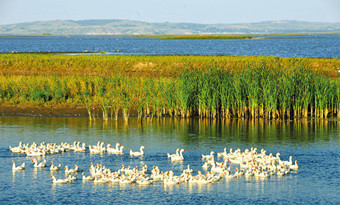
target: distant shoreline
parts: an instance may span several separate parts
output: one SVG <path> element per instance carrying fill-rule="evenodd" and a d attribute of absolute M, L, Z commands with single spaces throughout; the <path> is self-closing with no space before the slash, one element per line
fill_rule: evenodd
<path fill-rule="evenodd" d="M 196 34 L 1 34 L 0 32 L 0 37 L 26 37 L 39 36 L 43 37 L 54 36 L 66 36 L 64 37 L 71 36 L 129 36 L 139 38 L 137 37 L 145 38 L 170 39 L 239 39 L 256 38 L 259 36 L 267 37 L 276 36 L 301 36 L 324 35 L 340 35 L 340 32 L 305 32 L 297 33 L 258 33 L 236 34 L 231 34 L 233 33 L 227 34 L 216 33 Z"/>
<path fill-rule="evenodd" d="M 189 34 L 211 34 L 238 35 L 261 34 L 288 33 L 309 33 L 332 32 L 340 32 L 340 23 L 336 22 L 312 22 L 288 20 L 253 22 L 255 23 L 215 24 L 185 23 L 186 22 L 179 23 L 163 22 L 155 23 L 129 20 L 109 19 L 94 20 L 89 19 L 87 20 L 56 20 L 40 21 L 1 25 L 0 26 L 0 34 L 26 34 L 49 35 L 83 35 L 87 34 L 102 35 L 110 34 L 111 35 L 122 35 L 126 34 L 133 35 L 155 35 L 174 34 L 178 35 Z"/>

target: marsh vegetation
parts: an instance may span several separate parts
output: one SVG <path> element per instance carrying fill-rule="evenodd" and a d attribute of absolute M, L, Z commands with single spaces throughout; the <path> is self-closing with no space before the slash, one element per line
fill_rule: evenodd
<path fill-rule="evenodd" d="M 162 117 L 167 116 L 185 118 L 197 116 L 204 118 L 257 118 L 278 119 L 315 117 L 316 118 L 340 117 L 340 83 L 338 69 L 340 65 L 339 59 L 288 58 L 268 57 L 238 57 L 216 56 L 112 56 L 80 55 L 76 56 L 45 54 L 2 54 L 0 60 L 0 103 L 7 106 L 82 107 L 87 108 L 89 119 L 100 117 L 106 120 L 120 116 L 126 119 L 133 115 L 139 118 L 148 117 Z M 100 116 L 93 113 L 94 108 L 102 110 Z"/>

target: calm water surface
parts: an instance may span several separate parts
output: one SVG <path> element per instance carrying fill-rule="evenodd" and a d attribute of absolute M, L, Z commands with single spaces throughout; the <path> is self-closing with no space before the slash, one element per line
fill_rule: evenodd
<path fill-rule="evenodd" d="M 340 199 L 340 121 L 302 121 L 298 122 L 266 121 L 200 121 L 196 119 L 185 120 L 165 119 L 141 122 L 130 118 L 128 123 L 121 121 L 111 121 L 104 123 L 100 120 L 90 123 L 87 118 L 37 118 L 15 117 L 0 117 L 0 172 L 2 176 L 0 180 L 0 202 L 7 204 L 66 204 L 70 203 L 87 204 L 97 204 L 101 203 L 110 204 L 141 204 L 145 203 L 152 204 L 158 203 L 163 204 L 236 204 L 289 204 L 293 203 L 306 204 L 340 204 Z M 280 178 L 276 175 L 264 180 L 252 178 L 247 179 L 243 177 L 236 179 L 223 180 L 219 182 L 207 185 L 197 185 L 183 184 L 172 186 L 167 186 L 157 182 L 152 186 L 122 185 L 110 183 L 102 184 L 95 184 L 91 182 L 83 183 L 81 179 L 68 184 L 61 184 L 53 185 L 48 168 L 35 170 L 30 162 L 32 158 L 23 155 L 10 153 L 8 145 L 17 146 L 20 140 L 26 143 L 35 141 L 39 143 L 43 141 L 55 143 L 81 141 L 94 146 L 98 140 L 113 144 L 118 142 L 126 147 L 124 155 L 120 156 L 107 154 L 97 155 L 87 153 L 76 153 L 72 152 L 45 156 L 48 162 L 52 160 L 57 164 L 72 166 L 76 163 L 88 175 L 91 162 L 104 165 L 113 170 L 118 170 L 122 164 L 133 167 L 146 163 L 151 170 L 153 165 L 159 166 L 161 171 L 173 170 L 177 176 L 189 163 L 195 171 L 202 171 L 202 165 L 201 154 L 207 154 L 211 151 L 222 152 L 224 147 L 244 150 L 251 147 L 264 148 L 270 153 L 282 153 L 281 157 L 286 161 L 291 154 L 299 163 L 300 167 L 298 171 Z M 181 163 L 172 163 L 167 157 L 167 152 L 174 153 L 177 147 L 187 149 L 184 153 L 185 160 Z M 146 148 L 144 158 L 130 158 L 128 154 L 130 149 L 137 150 L 143 144 Z M 11 172 L 11 159 L 20 164 L 26 161 L 26 171 Z M 64 171 L 53 174 L 58 178 L 64 178 Z"/>
<path fill-rule="evenodd" d="M 99 51 L 104 51 L 108 54 L 145 55 L 222 55 L 251 56 L 258 55 L 267 56 L 290 57 L 308 57 L 331 58 L 340 58 L 340 35 L 308 35 L 306 36 L 265 37 L 256 39 L 210 39 L 182 40 L 163 40 L 152 38 L 145 38 L 129 36 L 24 36 L 0 37 L 0 53 L 21 52 L 82 52 L 86 50 L 90 52 Z"/>

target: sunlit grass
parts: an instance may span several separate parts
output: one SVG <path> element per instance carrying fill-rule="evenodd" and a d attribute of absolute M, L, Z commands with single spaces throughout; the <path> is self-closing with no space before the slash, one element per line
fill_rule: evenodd
<path fill-rule="evenodd" d="M 340 117 L 340 83 L 338 69 L 340 65 L 340 59 L 285 58 L 271 57 L 193 56 L 139 56 L 79 55 L 75 56 L 67 55 L 39 54 L 2 54 L 0 60 L 0 103 L 4 105 L 86 107 L 91 120 L 92 116 L 92 108 L 95 107 L 101 110 L 103 119 L 117 118 L 120 113 L 126 119 L 133 114 L 139 117 L 156 117 L 169 116 L 186 118 L 196 116 L 203 118 L 266 118 L 273 119 L 317 117 L 315 118 Z"/>

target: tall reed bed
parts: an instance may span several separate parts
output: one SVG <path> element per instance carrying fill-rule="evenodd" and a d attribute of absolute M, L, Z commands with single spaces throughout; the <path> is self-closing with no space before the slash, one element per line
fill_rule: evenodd
<path fill-rule="evenodd" d="M 28 54 L 24 55 L 2 55 L 0 74 L 0 105 L 41 106 L 48 106 L 83 107 L 87 109 L 89 118 L 99 117 L 92 110 L 101 109 L 101 117 L 105 120 L 121 116 L 125 119 L 132 115 L 139 118 L 168 116 L 186 118 L 197 116 L 204 118 L 264 118 L 275 119 L 316 117 L 315 118 L 340 117 L 340 81 L 337 75 L 329 76 L 339 64 L 339 60 L 333 59 L 306 59 L 262 57 L 172 56 L 64 56 Z M 319 65 L 323 65 L 322 69 L 318 69 Z"/>
<path fill-rule="evenodd" d="M 335 114 L 339 115 L 339 79 L 333 80 L 322 74 L 313 71 L 308 68 L 299 66 L 293 67 L 288 71 L 279 67 L 268 67 L 264 61 L 261 65 L 247 67 L 239 70 L 229 69 L 220 70 L 222 69 L 211 68 L 206 71 L 187 71 L 181 79 L 181 81 L 189 81 L 192 88 L 189 96 L 193 96 L 188 101 L 188 105 L 192 112 L 197 114 L 202 117 L 215 118 L 219 117 L 226 118 L 236 117 L 239 118 L 267 118 L 271 119 L 282 118 L 305 118 L 309 116 L 320 118 L 326 118 Z"/>

